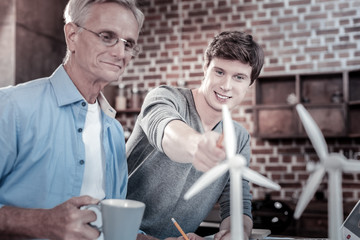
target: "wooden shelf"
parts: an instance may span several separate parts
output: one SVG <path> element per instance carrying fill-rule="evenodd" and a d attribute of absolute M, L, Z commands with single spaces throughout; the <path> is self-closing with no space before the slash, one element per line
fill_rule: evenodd
<path fill-rule="evenodd" d="M 140 110 L 142 109 L 136 108 L 132 109 L 131 107 L 130 109 L 118 110 L 117 109 L 117 114 L 135 114 L 140 113 Z"/>
<path fill-rule="evenodd" d="M 255 129 L 254 136 L 262 138 L 284 138 L 305 137 L 307 136 L 293 104 L 289 104 L 288 98 L 295 98 L 296 102 L 302 103 L 312 116 L 323 133 L 325 137 L 352 137 L 360 135 L 360 127 L 357 126 L 357 121 L 360 117 L 360 70 L 357 71 L 314 74 L 301 74 L 290 76 L 282 76 L 260 77 L 256 82 L 256 88 L 255 105 L 253 110 L 255 122 Z"/>

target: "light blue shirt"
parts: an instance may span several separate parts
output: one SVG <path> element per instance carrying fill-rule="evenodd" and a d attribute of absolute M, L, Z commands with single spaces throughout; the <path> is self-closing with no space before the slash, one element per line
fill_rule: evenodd
<path fill-rule="evenodd" d="M 0 206 L 7 205 L 29 208 L 51 208 L 75 196 L 79 196 L 82 184 L 85 163 L 85 148 L 82 139 L 82 131 L 84 127 L 88 105 L 67 74 L 63 66 L 59 66 L 52 76 L 35 80 L 15 86 L 0 89 Z M 106 158 L 105 175 L 105 186 L 106 198 L 125 198 L 127 189 L 127 168 L 123 130 L 119 122 L 115 118 L 115 112 L 101 94 L 98 99 L 102 110 L 101 115 L 102 127 L 102 142 Z"/>

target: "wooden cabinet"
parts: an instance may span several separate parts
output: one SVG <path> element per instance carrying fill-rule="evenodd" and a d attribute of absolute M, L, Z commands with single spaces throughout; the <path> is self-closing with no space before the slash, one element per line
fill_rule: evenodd
<path fill-rule="evenodd" d="M 359 122 L 360 118 L 360 70 L 358 71 L 354 71 L 349 73 L 349 77 L 348 81 L 349 87 L 349 99 L 348 110 L 349 128 L 349 132 L 350 136 L 355 137 L 360 137 L 360 126 Z"/>
<path fill-rule="evenodd" d="M 255 106 L 254 108 L 255 130 L 254 135 L 263 138 L 282 138 L 305 137 L 306 133 L 299 119 L 296 111 L 294 102 L 299 102 L 303 104 L 310 113 L 319 126 L 325 137 L 360 137 L 360 128 L 357 122 L 360 118 L 360 70 L 337 73 L 303 74 L 282 76 L 260 77 L 256 82 Z"/>

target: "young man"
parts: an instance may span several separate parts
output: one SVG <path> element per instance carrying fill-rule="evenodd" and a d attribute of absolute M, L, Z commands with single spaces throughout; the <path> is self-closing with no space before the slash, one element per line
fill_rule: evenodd
<path fill-rule="evenodd" d="M 127 166 L 125 158 L 125 145 L 122 127 L 114 117 L 115 113 L 102 95 L 101 90 L 110 83 L 118 80 L 133 57 L 137 55 L 138 50 L 136 44 L 143 21 L 143 14 L 135 5 L 134 1 L 126 0 L 69 0 L 64 15 L 66 23 L 64 28 L 67 47 L 67 54 L 63 64 L 49 77 L 36 80 L 13 87 L 0 89 L 0 239 L 46 238 L 51 239 L 96 239 L 100 233 L 88 224 L 96 219 L 95 213 L 89 210 L 80 210 L 81 206 L 95 203 L 104 198 L 125 198 L 127 189 Z"/>
<path fill-rule="evenodd" d="M 200 87 L 192 90 L 166 86 L 162 86 L 152 91 L 147 95 L 133 132 L 126 145 L 129 170 L 128 198 L 144 202 L 146 207 L 141 229 L 153 236 L 160 238 L 178 236 L 177 230 L 170 220 L 173 216 L 181 225 L 185 232 L 193 232 L 205 218 L 216 202 L 220 203 L 222 220 L 219 233 L 216 234 L 216 239 L 230 239 L 230 189 L 229 174 L 225 174 L 206 189 L 188 201 L 183 200 L 184 195 L 203 173 L 225 159 L 225 148 L 217 147 L 216 143 L 222 133 L 222 105 L 227 104 L 230 110 L 238 106 L 243 99 L 249 87 L 259 75 L 263 65 L 264 57 L 261 47 L 253 40 L 252 36 L 241 32 L 223 32 L 214 38 L 205 52 L 204 78 Z M 239 124 L 234 121 L 237 140 L 237 153 L 243 155 L 249 162 L 250 156 L 250 137 L 247 131 Z M 250 235 L 252 227 L 251 212 L 251 196 L 248 182 L 243 180 L 244 227 L 246 238 Z"/>

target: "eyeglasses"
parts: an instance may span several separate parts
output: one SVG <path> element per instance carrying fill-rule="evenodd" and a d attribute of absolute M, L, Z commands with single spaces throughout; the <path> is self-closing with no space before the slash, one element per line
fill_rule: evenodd
<path fill-rule="evenodd" d="M 105 32 L 97 33 L 86 28 L 81 26 L 77 25 L 78 27 L 83 29 L 95 35 L 100 38 L 100 39 L 105 46 L 110 47 L 114 46 L 120 41 L 122 41 L 123 42 L 125 47 L 125 51 L 131 55 L 131 56 L 135 57 L 139 54 L 140 50 L 140 47 L 133 42 L 126 40 L 122 38 L 118 38 L 116 34 L 110 31 L 109 32 Z"/>

